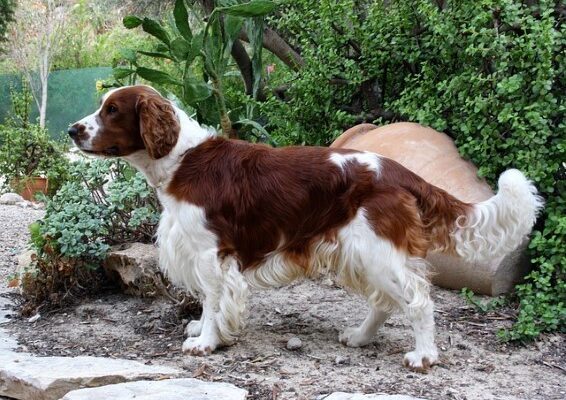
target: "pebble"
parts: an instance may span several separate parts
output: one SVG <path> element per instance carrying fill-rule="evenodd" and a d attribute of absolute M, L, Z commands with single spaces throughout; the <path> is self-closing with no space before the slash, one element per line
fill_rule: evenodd
<path fill-rule="evenodd" d="M 350 363 L 351 362 L 349 357 L 346 357 L 338 355 L 335 359 L 335 364 L 338 365 L 349 365 Z"/>
<path fill-rule="evenodd" d="M 291 337 L 293 338 L 289 339 L 286 345 L 286 348 L 291 351 L 300 349 L 302 346 L 303 345 L 301 340 L 297 337 Z"/>

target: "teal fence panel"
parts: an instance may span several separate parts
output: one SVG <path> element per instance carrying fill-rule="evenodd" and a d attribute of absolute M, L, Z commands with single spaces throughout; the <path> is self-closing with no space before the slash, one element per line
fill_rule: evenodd
<path fill-rule="evenodd" d="M 96 81 L 109 78 L 113 69 L 109 67 L 91 68 L 53 71 L 50 75 L 48 85 L 48 102 L 46 120 L 46 125 L 52 137 L 57 138 L 64 136 L 68 125 L 98 109 L 100 95 L 96 91 Z M 1 75 L 0 80 L 0 123 L 4 122 L 11 112 L 10 97 L 10 87 L 21 89 L 21 78 L 14 75 Z M 31 120 L 36 121 L 39 114 L 34 100 L 33 105 Z"/>

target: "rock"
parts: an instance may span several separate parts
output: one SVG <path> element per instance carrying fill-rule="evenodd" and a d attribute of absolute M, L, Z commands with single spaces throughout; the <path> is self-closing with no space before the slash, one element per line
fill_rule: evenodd
<path fill-rule="evenodd" d="M 33 323 L 35 322 L 41 318 L 41 315 L 38 313 L 28 319 L 28 323 Z"/>
<path fill-rule="evenodd" d="M 236 400 L 244 400 L 247 396 L 247 391 L 228 383 L 206 382 L 191 378 L 184 379 L 173 379 L 157 381 L 138 381 L 77 390 L 67 393 L 61 400 L 97 400 L 101 399 L 124 400 L 155 400 L 159 399 L 174 400 L 183 400 L 187 399 L 202 400 L 221 400 L 225 399 Z"/>
<path fill-rule="evenodd" d="M 103 264 L 106 273 L 111 277 L 118 277 L 126 293 L 141 296 L 153 296 L 161 292 L 156 283 L 157 275 L 159 270 L 158 265 L 158 254 L 156 246 L 151 244 L 135 243 L 125 245 L 115 246 L 109 253 Z"/>
<path fill-rule="evenodd" d="M 8 351 L 0 353 L 0 396 L 5 396 L 17 399 L 50 400 L 59 399 L 70 391 L 86 387 L 93 387 L 145 379 L 159 379 L 179 376 L 181 371 L 173 368 L 161 366 L 149 366 L 135 361 L 127 360 L 85 356 L 75 357 L 37 357 L 27 354 Z"/>
<path fill-rule="evenodd" d="M 27 209 L 30 205 L 32 203 L 25 200 L 22 201 L 15 204 L 20 208 Z"/>
<path fill-rule="evenodd" d="M 17 281 L 14 286 L 20 286 L 20 292 L 24 292 L 26 288 L 26 284 L 29 284 L 31 279 L 33 281 L 36 270 L 36 266 L 32 262 L 36 256 L 35 251 L 31 250 L 26 250 L 18 255 L 17 258 L 18 264 L 16 272 L 16 276 L 15 280 Z"/>
<path fill-rule="evenodd" d="M 6 193 L 0 196 L 0 204 L 5 205 L 14 205 L 18 203 L 25 202 L 24 198 L 18 194 L 14 193 Z"/>
<path fill-rule="evenodd" d="M 430 183 L 443 189 L 462 201 L 475 203 L 483 201 L 493 196 L 493 192 L 486 182 L 478 178 L 476 166 L 461 157 L 452 139 L 443 133 L 414 123 L 395 123 L 373 128 L 367 124 L 353 127 L 342 134 L 330 147 L 345 148 L 374 152 L 395 160 Z M 529 264 L 524 252 L 527 242 L 523 246 L 505 257 L 496 258 L 486 263 L 468 263 L 460 258 L 442 254 L 431 254 L 426 258 L 433 266 L 431 277 L 433 284 L 452 289 L 471 288 L 474 292 L 494 296 L 510 291 L 528 272 Z"/>
<path fill-rule="evenodd" d="M 424 400 L 410 396 L 402 395 L 371 394 L 352 393 L 336 392 L 324 397 L 323 396 L 324 400 Z"/>
<path fill-rule="evenodd" d="M 346 357 L 338 355 L 335 359 L 335 364 L 338 365 L 349 365 L 350 363 L 351 362 L 349 357 Z"/>
<path fill-rule="evenodd" d="M 41 210 L 45 209 L 45 204 L 43 203 L 38 202 L 34 203 L 31 203 L 32 208 L 35 210 Z"/>
<path fill-rule="evenodd" d="M 297 337 L 291 337 L 293 338 L 289 339 L 286 345 L 286 348 L 289 350 L 293 351 L 302 348 L 302 340 Z"/>

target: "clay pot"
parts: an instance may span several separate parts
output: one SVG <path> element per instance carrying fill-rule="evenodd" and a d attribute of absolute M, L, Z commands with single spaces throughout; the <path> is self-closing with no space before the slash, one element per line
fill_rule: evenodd
<path fill-rule="evenodd" d="M 16 180 L 11 182 L 11 186 L 16 189 L 18 193 L 26 200 L 31 201 L 35 201 L 35 194 L 39 192 L 47 195 L 48 189 L 48 179 L 41 177 L 27 177 L 25 178 Z"/>

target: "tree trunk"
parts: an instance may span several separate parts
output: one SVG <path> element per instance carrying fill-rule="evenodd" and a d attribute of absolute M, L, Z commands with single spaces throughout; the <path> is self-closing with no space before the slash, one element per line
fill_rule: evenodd
<path fill-rule="evenodd" d="M 45 80 L 42 79 L 42 85 L 41 104 L 40 111 L 39 109 L 40 115 L 40 119 L 39 123 L 41 128 L 45 128 L 46 122 L 47 101 L 48 91 L 48 81 L 47 76 Z"/>

